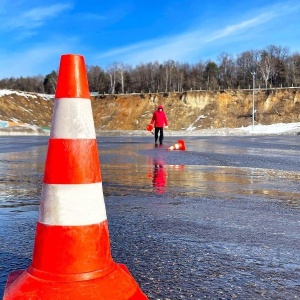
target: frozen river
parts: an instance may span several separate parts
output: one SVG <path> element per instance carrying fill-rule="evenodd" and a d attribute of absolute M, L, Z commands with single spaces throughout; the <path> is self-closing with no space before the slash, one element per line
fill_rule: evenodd
<path fill-rule="evenodd" d="M 164 148 L 153 148 L 153 136 L 134 137 L 98 137 L 104 195 L 108 219 L 112 254 L 115 261 L 125 264 L 149 299 L 300 299 L 300 136 L 219 137 L 215 136 L 183 137 L 188 151 L 166 151 L 166 147 L 176 143 L 178 136 L 166 137 Z M 48 137 L 13 137 L 1 136 L 0 141 L 0 223 L 0 295 L 2 295 L 8 275 L 11 271 L 28 267 L 31 259 L 47 147 Z"/>

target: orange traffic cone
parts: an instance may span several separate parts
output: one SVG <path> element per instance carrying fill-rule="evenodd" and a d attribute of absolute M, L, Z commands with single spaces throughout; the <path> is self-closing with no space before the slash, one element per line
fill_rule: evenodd
<path fill-rule="evenodd" d="M 184 140 L 178 140 L 177 143 L 172 146 L 166 149 L 169 150 L 186 150 L 185 144 Z"/>
<path fill-rule="evenodd" d="M 153 131 L 153 125 L 152 124 L 149 124 L 146 126 L 146 130 L 152 133 L 153 134 L 154 134 Z"/>
<path fill-rule="evenodd" d="M 60 66 L 56 91 L 52 124 L 48 147 L 35 240 L 32 263 L 25 271 L 16 271 L 10 274 L 4 291 L 4 300 L 17 299 L 54 299 L 58 300 L 77 299 L 147 299 L 125 266 L 114 262 L 111 256 L 108 225 L 102 187 L 102 182 L 98 152 L 85 64 L 83 56 L 67 54 L 61 57 Z"/>

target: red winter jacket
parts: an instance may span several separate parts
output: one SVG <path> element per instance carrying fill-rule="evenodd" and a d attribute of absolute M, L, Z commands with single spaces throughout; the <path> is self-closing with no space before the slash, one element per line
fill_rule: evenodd
<path fill-rule="evenodd" d="M 161 127 L 168 126 L 168 120 L 166 114 L 163 109 L 163 106 L 161 105 L 159 105 L 157 110 L 153 113 L 153 116 L 150 123 L 154 125 L 154 127 Z M 162 108 L 162 109 L 160 112 L 159 109 Z"/>

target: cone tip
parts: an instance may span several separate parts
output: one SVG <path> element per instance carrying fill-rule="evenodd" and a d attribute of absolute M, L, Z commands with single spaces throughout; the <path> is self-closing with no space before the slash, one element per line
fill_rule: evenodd
<path fill-rule="evenodd" d="M 89 88 L 88 83 L 87 74 L 84 57 L 82 55 L 74 54 L 63 54 L 61 57 L 58 76 L 56 89 L 55 98 L 90 98 Z"/>

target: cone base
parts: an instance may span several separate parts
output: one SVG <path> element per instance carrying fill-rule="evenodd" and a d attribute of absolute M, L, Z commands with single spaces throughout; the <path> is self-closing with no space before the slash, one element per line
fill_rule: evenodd
<path fill-rule="evenodd" d="M 8 278 L 5 289 L 3 300 L 19 299 L 34 300 L 41 299 L 46 300 L 50 299 L 61 300 L 81 299 L 90 300 L 118 299 L 139 300 L 148 299 L 142 292 L 125 265 L 121 264 L 116 264 L 115 270 L 106 276 L 90 280 L 76 281 L 69 282 L 45 280 L 33 276 L 25 270 L 18 270 L 11 273 Z"/>

